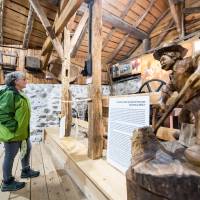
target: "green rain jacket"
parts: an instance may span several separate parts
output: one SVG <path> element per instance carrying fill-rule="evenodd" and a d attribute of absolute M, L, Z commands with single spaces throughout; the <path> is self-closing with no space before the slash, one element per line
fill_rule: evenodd
<path fill-rule="evenodd" d="M 15 141 L 20 141 L 24 140 L 28 138 L 30 134 L 29 123 L 30 125 L 30 110 L 31 112 L 29 100 L 27 98 L 22 92 L 18 92 L 14 87 L 7 87 L 1 90 L 0 91 L 0 141 L 6 142 Z"/>

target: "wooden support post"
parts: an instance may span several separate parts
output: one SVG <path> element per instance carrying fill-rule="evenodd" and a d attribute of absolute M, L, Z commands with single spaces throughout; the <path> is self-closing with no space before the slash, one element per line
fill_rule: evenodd
<path fill-rule="evenodd" d="M 102 0 L 94 0 L 93 10 L 92 23 L 92 63 L 93 69 L 92 67 L 93 72 L 92 77 L 92 83 L 90 89 L 90 96 L 92 100 L 89 113 L 89 128 L 88 133 L 89 131 L 88 150 L 88 156 L 92 159 L 97 159 L 101 157 L 102 156 L 103 146 L 103 129 L 102 108 L 101 83 L 101 61 L 102 39 Z"/>
<path fill-rule="evenodd" d="M 30 38 L 32 30 L 34 19 L 34 10 L 32 6 L 30 5 L 28 16 L 26 27 L 24 35 L 23 43 L 22 47 L 24 48 L 28 48 Z"/>
<path fill-rule="evenodd" d="M 149 49 L 150 51 L 151 44 L 150 43 L 150 39 L 148 38 L 143 40 L 143 45 L 144 53 L 148 51 Z"/>
<path fill-rule="evenodd" d="M 71 131 L 71 125 L 70 120 L 69 113 L 71 112 L 69 109 L 69 89 L 70 71 L 70 34 L 69 30 L 66 29 L 68 28 L 64 28 L 64 54 L 62 66 L 62 116 L 66 116 L 65 125 L 65 136 L 69 136 Z"/>
<path fill-rule="evenodd" d="M 3 20 L 4 6 L 4 0 L 0 0 L 0 44 L 3 44 Z"/>

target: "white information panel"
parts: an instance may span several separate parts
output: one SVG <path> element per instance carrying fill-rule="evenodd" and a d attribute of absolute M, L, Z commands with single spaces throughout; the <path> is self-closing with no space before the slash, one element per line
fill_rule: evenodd
<path fill-rule="evenodd" d="M 133 130 L 136 128 L 150 125 L 149 124 L 150 108 L 150 103 L 149 96 L 143 96 L 137 95 L 139 96 L 123 97 L 110 97 L 109 104 L 109 109 L 108 132 L 108 140 L 107 157 L 107 161 L 112 165 L 117 168 L 124 173 L 127 170 L 131 163 L 131 139 L 133 134 Z"/>

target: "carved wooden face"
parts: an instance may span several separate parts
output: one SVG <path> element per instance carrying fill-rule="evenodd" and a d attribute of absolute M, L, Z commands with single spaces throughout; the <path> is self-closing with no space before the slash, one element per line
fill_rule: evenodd
<path fill-rule="evenodd" d="M 180 52 L 164 52 L 161 57 L 160 60 L 161 65 L 162 69 L 167 70 L 165 71 L 169 70 L 172 70 L 172 68 L 178 58 L 180 58 L 181 55 Z"/>

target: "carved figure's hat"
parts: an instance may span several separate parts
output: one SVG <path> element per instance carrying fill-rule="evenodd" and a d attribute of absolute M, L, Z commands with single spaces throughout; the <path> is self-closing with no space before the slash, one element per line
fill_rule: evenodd
<path fill-rule="evenodd" d="M 173 42 L 174 43 L 165 44 L 160 48 L 156 50 L 155 51 L 153 54 L 153 55 L 156 60 L 160 60 L 160 59 L 164 52 L 180 52 L 182 57 L 184 57 L 187 53 L 188 50 L 180 45 L 177 44 Z"/>

